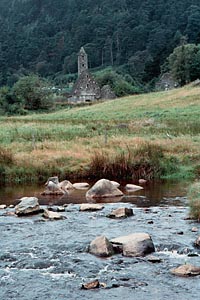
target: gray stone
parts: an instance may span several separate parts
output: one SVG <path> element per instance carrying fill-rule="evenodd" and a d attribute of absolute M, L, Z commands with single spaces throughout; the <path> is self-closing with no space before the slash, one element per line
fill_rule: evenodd
<path fill-rule="evenodd" d="M 127 190 L 132 191 L 142 190 L 144 188 L 142 187 L 137 185 L 131 184 L 127 184 L 125 187 Z"/>
<path fill-rule="evenodd" d="M 45 209 L 43 215 L 44 217 L 49 219 L 52 220 L 60 220 L 65 218 L 64 216 L 58 213 L 53 211 L 49 211 L 48 209 Z"/>
<path fill-rule="evenodd" d="M 114 186 L 118 188 L 120 185 L 121 184 L 115 181 L 111 181 L 111 182 Z"/>
<path fill-rule="evenodd" d="M 194 243 L 194 244 L 196 247 L 200 247 L 200 236 L 199 236 Z"/>
<path fill-rule="evenodd" d="M 124 256 L 135 257 L 141 257 L 151 253 L 155 251 L 155 248 L 152 240 L 149 234 L 145 233 L 134 233 L 129 235 L 116 238 L 111 240 L 112 245 L 117 245 L 121 246 L 123 253 Z"/>
<path fill-rule="evenodd" d="M 81 204 L 79 210 L 82 211 L 94 211 L 101 210 L 105 207 L 103 205 L 99 204 Z"/>
<path fill-rule="evenodd" d="M 89 252 L 97 256 L 106 257 L 110 256 L 114 254 L 113 246 L 112 245 L 109 241 L 105 236 L 99 236 L 96 238 L 90 243 L 89 248 Z"/>
<path fill-rule="evenodd" d="M 64 188 L 60 188 L 62 187 L 61 183 L 57 182 L 57 177 L 50 177 L 45 185 L 46 185 L 46 187 L 45 191 L 40 194 L 43 195 L 63 195 L 67 192 L 66 191 Z M 53 178 L 53 181 L 49 180 L 52 178 Z"/>
<path fill-rule="evenodd" d="M 24 197 L 20 199 L 21 201 L 15 208 L 15 212 L 17 215 L 21 215 L 32 214 L 37 213 L 41 211 L 38 200 L 36 197 Z"/>
<path fill-rule="evenodd" d="M 82 183 L 74 183 L 73 186 L 75 189 L 87 189 L 89 186 L 89 184 L 85 182 L 80 182 Z"/>
<path fill-rule="evenodd" d="M 86 195 L 86 199 L 96 198 L 113 197 L 123 196 L 123 193 L 111 183 L 112 182 L 106 179 L 102 179 L 98 181 L 97 181 L 91 189 L 87 191 Z"/>
<path fill-rule="evenodd" d="M 129 208 L 118 208 L 114 210 L 106 217 L 113 218 L 124 218 L 129 217 L 134 215 L 133 212 L 133 210 Z"/>
<path fill-rule="evenodd" d="M 185 264 L 173 269 L 171 269 L 171 273 L 177 276 L 186 277 L 191 276 L 195 276 L 200 275 L 200 267 L 197 267 L 189 264 Z"/>
<path fill-rule="evenodd" d="M 1 204 L 0 207 L 0 209 L 6 209 L 7 206 L 5 204 Z"/>
<path fill-rule="evenodd" d="M 139 184 L 144 184 L 148 181 L 146 180 L 141 178 L 141 179 L 138 180 Z"/>
<path fill-rule="evenodd" d="M 46 183 L 45 184 L 47 187 L 48 185 L 48 184 L 50 181 L 56 184 L 60 183 L 59 182 L 58 176 L 53 176 L 55 177 L 49 177 Z"/>
<path fill-rule="evenodd" d="M 74 188 L 73 184 L 69 181 L 67 180 L 65 180 L 59 183 L 58 184 L 58 188 L 59 188 L 64 191 L 67 192 L 67 190 L 73 190 Z"/>
<path fill-rule="evenodd" d="M 104 85 L 101 89 L 101 98 L 105 100 L 111 100 L 116 98 L 116 95 L 115 94 L 109 85 Z"/>

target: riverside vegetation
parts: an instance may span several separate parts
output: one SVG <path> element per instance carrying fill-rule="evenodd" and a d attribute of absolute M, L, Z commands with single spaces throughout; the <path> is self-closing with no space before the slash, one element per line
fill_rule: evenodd
<path fill-rule="evenodd" d="M 200 135 L 200 87 L 191 84 L 182 88 L 169 91 L 131 96 L 83 107 L 68 107 L 53 113 L 33 114 L 25 116 L 0 118 L 0 172 L 1 182 L 35 182 L 44 181 L 48 176 L 56 175 L 62 179 L 73 177 L 99 177 L 104 176 L 108 178 L 132 178 L 137 179 L 142 177 L 148 179 L 157 178 L 196 178 L 200 173 L 200 153 L 199 149 Z"/>

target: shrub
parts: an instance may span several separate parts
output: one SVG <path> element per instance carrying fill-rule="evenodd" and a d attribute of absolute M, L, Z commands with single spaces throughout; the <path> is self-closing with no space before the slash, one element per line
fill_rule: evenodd
<path fill-rule="evenodd" d="M 189 203 L 190 209 L 190 216 L 194 219 L 200 221 L 200 182 L 195 182 L 197 183 L 192 184 L 188 192 Z"/>
<path fill-rule="evenodd" d="M 114 178 L 124 179 L 129 178 L 137 179 L 142 178 L 149 179 L 158 178 L 168 174 L 167 173 L 177 171 L 177 160 L 170 158 L 165 157 L 162 147 L 156 144 L 148 143 L 141 143 L 138 147 L 131 149 L 127 147 L 126 149 L 121 149 L 119 153 L 114 156 L 109 154 L 105 152 L 96 152 L 93 156 L 90 163 L 88 173 L 89 176 L 99 178 L 104 177 L 113 179 Z"/>

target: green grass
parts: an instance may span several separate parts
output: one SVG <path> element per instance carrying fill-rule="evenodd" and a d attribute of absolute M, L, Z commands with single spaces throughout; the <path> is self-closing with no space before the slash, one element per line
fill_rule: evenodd
<path fill-rule="evenodd" d="M 191 218 L 196 219 L 194 220 L 200 221 L 200 184 L 199 182 L 195 182 L 195 183 L 191 185 L 189 190 L 188 193 L 189 202 L 190 210 L 190 214 Z"/>
<path fill-rule="evenodd" d="M 199 148 L 200 138 L 200 87 L 185 86 L 187 87 L 170 91 L 131 96 L 87 106 L 62 109 L 53 113 L 43 114 L 35 114 L 18 117 L 0 117 L 0 139 L 1 147 L 12 155 L 12 164 L 8 166 L 4 161 L 1 165 L 2 172 L 7 181 L 17 181 L 29 177 L 35 179 L 50 175 L 57 174 L 63 177 L 68 174 L 83 175 L 90 167 L 95 152 L 106 153 L 107 157 L 117 158 L 119 153 L 126 153 L 127 147 L 134 152 L 147 142 L 152 147 L 162 147 L 163 158 L 160 162 L 164 171 L 158 175 L 170 178 L 183 178 L 199 176 L 199 173 L 195 171 L 200 164 L 200 152 Z"/>

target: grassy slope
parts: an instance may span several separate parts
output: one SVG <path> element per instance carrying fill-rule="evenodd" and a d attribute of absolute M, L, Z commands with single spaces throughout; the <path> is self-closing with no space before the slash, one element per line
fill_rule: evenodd
<path fill-rule="evenodd" d="M 3 147 L 12 151 L 14 158 L 14 162 L 15 168 L 11 167 L 7 177 L 11 177 L 20 175 L 23 171 L 28 177 L 32 173 L 34 178 L 36 169 L 38 174 L 45 173 L 49 175 L 48 171 L 54 173 L 59 173 L 76 172 L 87 165 L 91 157 L 96 150 L 104 150 L 110 153 L 115 153 L 121 149 L 128 147 L 135 147 L 145 141 L 149 141 L 163 146 L 166 155 L 172 155 L 178 158 L 186 170 L 198 165 L 200 165 L 200 152 L 199 148 L 200 136 L 200 87 L 187 86 L 183 88 L 171 91 L 132 96 L 80 108 L 66 109 L 54 113 L 46 114 L 36 114 L 22 117 L 0 118 L 0 142 Z"/>

